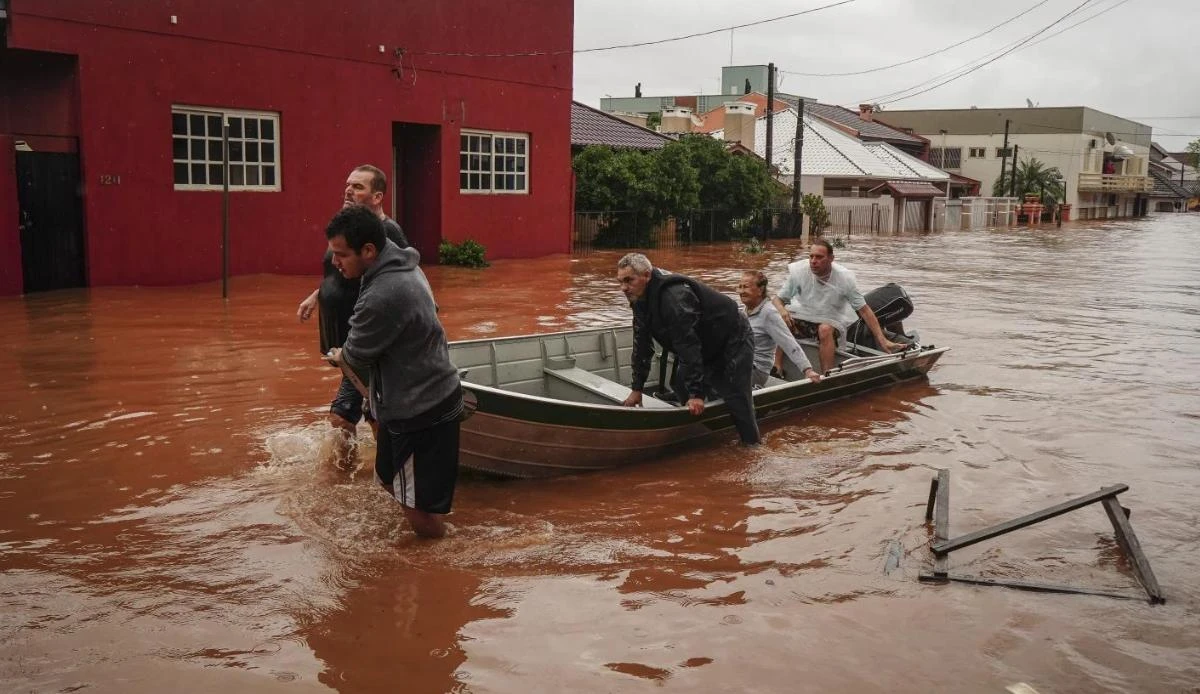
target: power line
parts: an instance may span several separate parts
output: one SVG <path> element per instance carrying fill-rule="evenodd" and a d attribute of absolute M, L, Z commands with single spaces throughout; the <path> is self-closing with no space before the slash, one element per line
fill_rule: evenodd
<path fill-rule="evenodd" d="M 991 27 L 980 33 L 953 44 L 929 53 L 900 62 L 859 71 L 834 73 L 809 73 L 780 70 L 779 72 L 796 76 L 813 77 L 841 77 L 868 74 L 906 65 L 946 52 L 982 37 L 1012 22 L 1046 4 L 1050 0 L 1043 0 L 1002 22 Z"/>
<path fill-rule="evenodd" d="M 1030 44 L 1030 46 L 1037 45 L 1075 27 L 1087 22 L 1123 5 L 1131 0 L 1121 0 L 1113 5 L 1071 25 Z"/>
<path fill-rule="evenodd" d="M 841 0 L 821 6 L 765 19 L 670 38 L 582 49 L 547 51 L 535 51 L 508 53 L 484 53 L 425 51 L 407 51 L 411 54 L 427 56 L 489 58 L 547 56 L 570 54 L 581 54 L 665 44 L 695 38 L 771 23 L 809 14 L 853 3 L 858 0 Z"/>
<path fill-rule="evenodd" d="M 895 103 L 899 101 L 908 99 L 933 90 L 973 73 L 1005 57 L 1071 16 L 1080 11 L 1095 0 L 1085 0 L 1073 9 L 1050 24 L 1025 37 L 993 57 L 954 76 L 925 88 L 906 94 L 904 93 L 913 90 L 917 85 L 908 89 L 892 93 L 897 95 L 896 98 L 886 100 L 882 99 L 872 99 L 860 101 L 860 103 L 879 101 L 887 103 Z"/>
<path fill-rule="evenodd" d="M 924 93 L 967 75 L 1013 52 L 1035 45 L 1081 25 L 1129 2 L 1129 0 L 1122 0 L 1102 10 L 1080 20 L 1036 41 L 1030 43 L 1030 40 L 1066 18 L 1076 13 L 1095 0 L 1087 0 L 1052 24 L 1033 34 L 936 76 L 906 89 L 896 91 L 867 100 L 861 100 L 857 103 L 878 102 L 892 103 Z M 955 75 L 947 80 L 911 94 L 904 94 L 949 75 Z M 980 65 L 975 65 L 978 61 L 990 58 Z"/>

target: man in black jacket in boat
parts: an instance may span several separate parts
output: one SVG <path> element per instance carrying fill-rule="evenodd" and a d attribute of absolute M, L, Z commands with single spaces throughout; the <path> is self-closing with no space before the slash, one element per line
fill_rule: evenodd
<path fill-rule="evenodd" d="M 733 300 L 692 278 L 655 269 L 645 255 L 630 252 L 619 260 L 617 278 L 633 310 L 634 343 L 632 394 L 622 403 L 626 406 L 639 406 L 653 355 L 652 339 L 677 357 L 677 370 L 672 388 L 693 415 L 699 416 L 705 411 L 705 398 L 712 393 L 725 401 L 743 444 L 756 444 L 761 440 L 752 401 L 753 335 L 748 322 Z"/>

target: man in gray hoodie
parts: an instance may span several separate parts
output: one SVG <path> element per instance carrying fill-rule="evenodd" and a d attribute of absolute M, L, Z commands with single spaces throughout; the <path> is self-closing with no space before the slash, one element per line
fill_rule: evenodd
<path fill-rule="evenodd" d="M 381 219 L 368 208 L 357 205 L 344 208 L 329 222 L 326 232 L 334 265 L 347 278 L 362 277 L 360 292 L 343 348 L 329 353 L 332 360 L 369 375 L 369 408 L 379 423 L 376 472 L 380 484 L 400 503 L 414 532 L 421 537 L 441 537 L 446 533 L 442 516 L 450 511 L 457 476 L 460 418 L 463 408 L 461 385 L 456 369 L 449 360 L 447 343 L 429 284 L 418 265 L 420 255 L 414 248 L 401 248 L 387 239 Z"/>

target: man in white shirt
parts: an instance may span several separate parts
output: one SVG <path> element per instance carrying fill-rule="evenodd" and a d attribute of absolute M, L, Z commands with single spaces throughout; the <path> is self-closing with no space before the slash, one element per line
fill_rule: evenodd
<path fill-rule="evenodd" d="M 894 343 L 887 339 L 874 313 L 857 288 L 854 276 L 850 271 L 835 263 L 832 244 L 824 239 L 816 239 L 811 246 L 808 262 L 800 261 L 789 264 L 787 278 L 780 291 L 772 301 L 793 333 L 799 337 L 816 337 L 819 342 L 819 350 L 822 373 L 835 366 L 836 342 L 858 315 L 868 327 L 883 351 L 891 352 L 904 348 L 901 344 Z"/>
<path fill-rule="evenodd" d="M 777 347 L 802 371 L 806 378 L 815 383 L 820 381 L 820 375 L 815 371 L 803 350 L 787 327 L 778 311 L 774 310 L 766 300 L 768 280 L 762 271 L 750 270 L 743 273 L 738 289 L 738 293 L 747 314 L 754 338 L 754 370 L 752 377 L 755 386 L 760 387 L 766 384 L 771 373 Z"/>

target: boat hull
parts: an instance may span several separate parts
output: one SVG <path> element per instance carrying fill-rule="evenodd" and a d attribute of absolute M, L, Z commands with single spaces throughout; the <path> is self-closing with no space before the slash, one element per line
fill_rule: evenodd
<path fill-rule="evenodd" d="M 477 405 L 475 414 L 461 425 L 460 465 L 470 470 L 509 477 L 531 478 L 597 470 L 650 461 L 720 435 L 733 435 L 734 423 L 723 401 L 710 402 L 701 416 L 693 416 L 683 407 L 629 408 L 618 405 L 579 402 L 509 391 L 464 379 L 464 390 Z M 817 384 L 803 381 L 782 383 L 754 391 L 755 411 L 761 422 L 905 381 L 923 378 L 946 349 L 920 348 L 901 354 L 870 358 L 834 370 Z"/>

